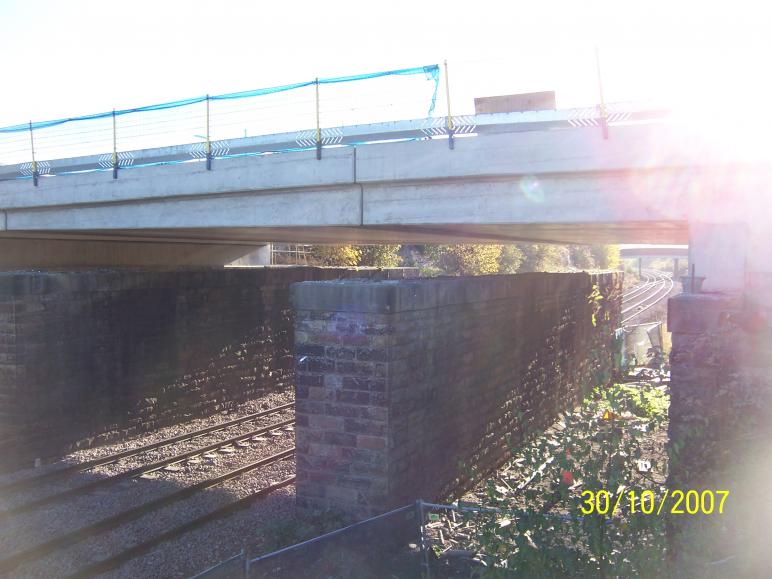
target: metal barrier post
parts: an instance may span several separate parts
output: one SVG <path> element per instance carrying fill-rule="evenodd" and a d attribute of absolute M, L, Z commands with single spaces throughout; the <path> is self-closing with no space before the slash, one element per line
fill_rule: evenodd
<path fill-rule="evenodd" d="M 114 108 L 112 112 L 113 136 L 113 153 L 112 157 L 113 167 L 113 179 L 118 179 L 118 166 L 117 145 L 116 122 L 116 114 Z"/>
<path fill-rule="evenodd" d="M 210 137 L 210 97 L 208 93 L 206 96 L 206 166 L 207 170 L 212 170 L 212 151 Z"/>
<path fill-rule="evenodd" d="M 446 127 L 448 134 L 448 141 L 449 147 L 452 151 L 454 148 L 454 126 L 451 111 L 451 106 L 449 85 L 448 66 L 447 60 L 444 61 L 446 92 L 447 112 Z"/>
<path fill-rule="evenodd" d="M 321 136 L 320 115 L 319 83 L 319 79 L 318 76 L 315 80 L 315 87 L 316 95 L 315 99 L 316 103 L 316 152 L 317 160 L 321 160 L 322 156 L 322 140 Z"/>
<path fill-rule="evenodd" d="M 596 44 L 595 49 L 596 64 L 599 93 L 599 110 L 600 122 L 604 139 L 608 139 L 609 135 L 608 128 L 608 117 L 604 99 L 603 91 L 601 70 L 599 52 L 598 46 Z"/>
<path fill-rule="evenodd" d="M 32 166 L 32 171 L 33 183 L 36 188 L 38 185 L 38 175 L 36 159 L 35 160 L 34 140 L 32 126 L 32 122 L 30 119 L 29 123 L 30 141 L 31 146 Z"/>
<path fill-rule="evenodd" d="M 421 564 L 423 569 L 422 576 L 425 579 L 430 579 L 431 572 L 429 567 L 428 550 L 426 544 L 426 537 L 424 521 L 425 517 L 424 510 L 424 503 L 422 499 L 418 499 L 416 502 L 416 508 L 419 519 L 419 529 L 420 535 L 419 539 L 422 562 Z"/>

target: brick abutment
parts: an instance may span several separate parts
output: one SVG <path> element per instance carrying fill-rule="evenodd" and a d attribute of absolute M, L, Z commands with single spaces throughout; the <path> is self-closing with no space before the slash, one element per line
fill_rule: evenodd
<path fill-rule="evenodd" d="M 421 498 L 440 499 L 459 494 L 508 458 L 510 445 L 518 442 L 526 432 L 545 429 L 561 411 L 573 407 L 591 388 L 611 380 L 621 297 L 621 274 L 535 274 L 374 282 L 359 281 L 297 283 L 292 287 L 295 322 L 297 441 L 297 502 L 301 509 L 335 508 L 357 519 Z"/>
<path fill-rule="evenodd" d="M 330 280 L 345 277 L 414 275 L 416 270 L 387 270 L 342 268 L 282 267 L 278 268 L 220 268 L 169 270 L 114 270 L 71 272 L 10 272 L 0 274 L 0 466 L 12 467 L 31 463 L 36 457 L 55 457 L 76 448 L 113 441 L 156 428 L 225 410 L 267 391 L 291 388 L 294 370 L 292 314 L 289 302 L 289 284 L 306 280 Z"/>
<path fill-rule="evenodd" d="M 736 294 L 682 294 L 669 301 L 668 322 L 673 341 L 671 356 L 671 399 L 669 421 L 670 456 L 668 488 L 670 492 L 730 491 L 721 515 L 670 516 L 668 532 L 674 576 L 690 576 L 695 569 L 758 578 L 768 574 L 768 527 L 772 514 L 768 494 L 769 482 L 772 478 L 772 335 L 762 308 L 747 296 Z"/>

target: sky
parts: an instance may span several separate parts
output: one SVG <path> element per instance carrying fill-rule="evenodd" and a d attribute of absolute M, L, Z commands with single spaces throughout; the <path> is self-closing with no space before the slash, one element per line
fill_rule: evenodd
<path fill-rule="evenodd" d="M 274 2 L 171 0 L 119 2 L 90 1 L 0 0 L 0 53 L 5 54 L 0 126 L 173 100 L 208 93 L 217 94 L 322 77 L 449 62 L 452 101 L 458 113 L 472 112 L 474 96 L 556 89 L 559 107 L 594 105 L 599 99 L 593 46 L 599 45 L 606 101 L 676 100 L 711 93 L 728 100 L 727 106 L 741 106 L 760 75 L 766 75 L 772 43 L 761 2 L 694 2 L 689 0 L 489 2 L 375 1 Z"/>
<path fill-rule="evenodd" d="M 595 49 L 599 55 L 605 101 L 694 108 L 700 119 L 723 115 L 731 127 L 736 115 L 768 110 L 772 97 L 767 71 L 772 41 L 761 1 L 632 0 L 471 2 L 399 0 L 289 2 L 166 0 L 120 2 L 29 0 L 0 0 L 0 53 L 4 55 L 0 113 L 0 127 L 159 103 L 208 94 L 218 94 L 323 78 L 447 62 L 453 115 L 474 113 L 474 97 L 547 90 L 555 90 L 558 108 L 596 106 L 600 98 Z M 322 122 L 325 127 L 426 116 L 432 85 L 419 77 L 386 85 L 371 81 L 322 88 Z M 314 128 L 313 88 L 233 103 L 219 103 L 213 113 L 213 140 Z M 119 151 L 201 141 L 205 128 L 203 104 L 119 123 Z M 109 120 L 91 125 L 70 125 L 35 134 L 36 151 L 41 159 L 106 152 L 112 150 L 112 125 Z M 18 163 L 29 158 L 28 134 L 0 135 L 0 164 Z M 447 103 L 443 74 L 435 115 L 446 115 Z"/>

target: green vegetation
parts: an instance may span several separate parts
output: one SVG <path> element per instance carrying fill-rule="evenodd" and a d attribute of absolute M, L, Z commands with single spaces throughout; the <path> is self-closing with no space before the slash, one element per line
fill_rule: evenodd
<path fill-rule="evenodd" d="M 617 246 L 596 245 L 592 246 L 567 246 L 547 244 L 522 243 L 505 245 L 491 244 L 424 245 L 410 246 L 413 255 L 403 262 L 401 245 L 312 245 L 308 262 L 314 265 L 335 266 L 355 266 L 396 267 L 402 265 L 419 267 L 423 276 L 446 275 L 461 275 L 506 274 L 543 271 L 569 271 L 577 269 L 615 269 L 619 263 L 619 250 Z"/>
<path fill-rule="evenodd" d="M 637 385 L 616 384 L 604 391 L 601 400 L 601 407 L 630 413 L 638 417 L 653 420 L 664 420 L 667 416 L 669 404 L 669 395 L 661 388 L 646 386 L 642 387 Z"/>
<path fill-rule="evenodd" d="M 596 267 L 596 263 L 590 246 L 582 245 L 574 245 L 569 248 L 570 258 L 574 266 L 580 269 L 592 269 Z"/>
<path fill-rule="evenodd" d="M 402 260 L 399 254 L 401 245 L 365 245 L 361 246 L 349 245 L 314 245 L 310 248 L 309 263 L 315 265 L 347 267 L 356 266 L 387 267 L 396 267 L 400 265 Z"/>
<path fill-rule="evenodd" d="M 617 385 L 607 388 L 597 388 L 577 411 L 564 414 L 557 428 L 531 439 L 529 445 L 514 452 L 519 457 L 486 484 L 486 506 L 501 509 L 499 513 L 465 514 L 472 529 L 469 547 L 485 562 L 482 577 L 658 577 L 664 573 L 665 518 L 643 513 L 639 502 L 635 513 L 630 508 L 630 492 L 641 498 L 643 491 L 651 491 L 656 501 L 663 495 L 667 454 L 661 446 L 653 449 L 652 434 L 660 431 L 667 416 L 668 395 L 660 388 L 649 385 Z M 586 491 L 608 493 L 609 506 L 600 500 L 604 513 L 588 512 Z M 521 490 L 516 483 L 532 476 L 534 481 Z"/>
<path fill-rule="evenodd" d="M 525 258 L 525 255 L 519 247 L 515 245 L 503 245 L 498 260 L 498 273 L 511 274 L 519 272 Z"/>
<path fill-rule="evenodd" d="M 620 264 L 620 248 L 616 245 L 592 245 L 590 249 L 595 261 L 596 268 L 601 269 L 617 269 Z"/>
<path fill-rule="evenodd" d="M 311 247 L 309 258 L 309 263 L 313 265 L 334 266 L 354 266 L 358 265 L 361 254 L 355 246 L 349 245 L 315 245 Z"/>
<path fill-rule="evenodd" d="M 360 253 L 359 266 L 384 267 L 397 267 L 401 265 L 402 259 L 399 253 L 401 245 L 394 244 L 390 245 L 371 245 L 357 246 Z"/>
<path fill-rule="evenodd" d="M 424 253 L 443 273 L 454 275 L 470 275 L 491 274 L 499 272 L 499 261 L 502 251 L 502 245 L 468 244 L 461 245 L 449 245 L 427 246 Z"/>
<path fill-rule="evenodd" d="M 568 248 L 564 246 L 544 244 L 518 244 L 518 248 L 522 251 L 524 258 L 519 270 L 519 272 L 559 271 L 564 271 L 571 268 Z"/>

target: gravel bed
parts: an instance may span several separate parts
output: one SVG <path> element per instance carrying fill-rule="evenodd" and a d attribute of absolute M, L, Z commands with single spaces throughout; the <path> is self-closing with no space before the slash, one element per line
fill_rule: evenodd
<path fill-rule="evenodd" d="M 629 322 L 632 324 L 639 324 L 667 320 L 667 309 L 668 299 L 682 293 L 682 289 L 680 283 L 676 283 L 667 296 L 668 297 L 663 298 L 655 305 L 634 318 Z"/>
<path fill-rule="evenodd" d="M 168 542 L 152 551 L 103 576 L 112 579 L 134 579 L 140 577 L 184 578 L 200 572 L 244 550 L 252 556 L 262 552 L 263 539 L 266 525 L 294 518 L 295 485 L 289 485 L 258 501 L 249 508 L 217 521 L 212 522 L 205 526 L 176 540 Z"/>
<path fill-rule="evenodd" d="M 192 432 L 236 419 L 246 415 L 269 409 L 273 407 L 292 402 L 294 398 L 294 391 L 292 387 L 281 391 L 267 393 L 259 398 L 242 404 L 232 410 L 219 413 L 166 427 L 111 444 L 80 450 L 67 455 L 56 461 L 37 468 L 27 468 L 0 475 L 0 485 L 37 476 L 41 474 L 74 464 L 85 462 L 120 452 L 134 449 L 166 439 Z"/>
<path fill-rule="evenodd" d="M 70 574 L 87 565 L 117 553 L 129 547 L 237 500 L 266 486 L 294 475 L 294 460 L 285 460 L 230 481 L 188 499 L 147 514 L 135 521 L 16 569 L 13 577 L 26 578 L 44 578 Z M 183 548 L 175 550 L 181 558 L 174 560 L 167 549 L 172 543 L 161 545 L 157 550 L 162 555 L 160 568 L 147 568 L 144 573 L 134 574 L 124 566 L 111 574 L 116 577 L 165 576 L 174 576 L 170 571 L 189 567 L 190 556 L 196 551 L 209 550 L 208 545 L 214 542 L 221 544 L 238 540 L 235 545 L 239 551 L 242 534 L 236 533 L 225 524 L 223 537 L 208 535 L 205 543 L 194 547 L 187 536 L 182 537 Z M 255 516 L 262 505 L 259 501 L 251 510 Z M 269 503 L 267 507 L 269 514 L 275 506 Z M 264 517 L 257 517 L 262 525 L 265 521 Z"/>
<path fill-rule="evenodd" d="M 130 480 L 111 486 L 27 513 L 20 514 L 2 523 L 0 537 L 0 554 L 12 552 L 73 529 L 72 521 L 77 521 L 77 527 L 84 526 L 191 485 L 220 475 L 294 446 L 294 431 L 279 430 L 280 436 L 266 436 L 264 440 L 252 443 L 248 448 L 241 448 L 230 454 L 218 452 L 211 453 L 212 459 L 203 458 L 198 464 L 183 463 L 179 466 L 180 470 L 172 472 L 161 470 L 138 479 Z"/>
<path fill-rule="evenodd" d="M 92 523 L 204 480 L 209 479 L 292 447 L 294 443 L 294 428 L 287 426 L 225 451 L 216 451 L 136 479 L 123 481 L 62 502 L 0 521 L 0 557 Z M 294 475 L 294 460 L 287 460 L 258 469 L 142 517 L 136 521 L 17 569 L 12 577 L 42 577 L 61 576 L 129 546 L 264 487 Z M 240 546 L 246 531 L 242 524 L 232 531 L 229 521 L 249 521 L 251 528 L 275 511 L 282 517 L 291 516 L 295 490 L 282 489 L 253 507 L 206 526 L 217 529 L 217 535 L 203 534 L 208 542 L 221 548 L 212 550 L 203 543 L 191 549 L 177 562 L 166 555 L 166 545 L 159 547 L 158 552 L 172 574 L 195 572 L 199 567 L 215 564 L 232 545 Z M 291 409 L 221 431 L 96 468 L 46 485 L 43 491 L 20 492 L 10 500 L 3 501 L 3 507 L 62 490 L 121 472 L 290 418 L 294 413 Z M 292 392 L 275 393 L 243 405 L 235 411 L 170 427 L 113 445 L 80 451 L 65 458 L 67 464 L 86 461 L 225 422 L 244 415 L 277 406 L 292 401 Z M 152 553 L 135 563 L 157 568 Z M 14 479 L 39 474 L 43 469 L 30 469 L 24 474 L 15 473 Z M 167 545 L 189 544 L 186 536 Z M 132 576 L 160 576 L 156 572 Z M 275 500 L 273 495 L 286 497 L 283 502 Z M 130 576 L 120 569 L 115 576 Z M 3 482 L 13 480 L 5 476 Z"/>

